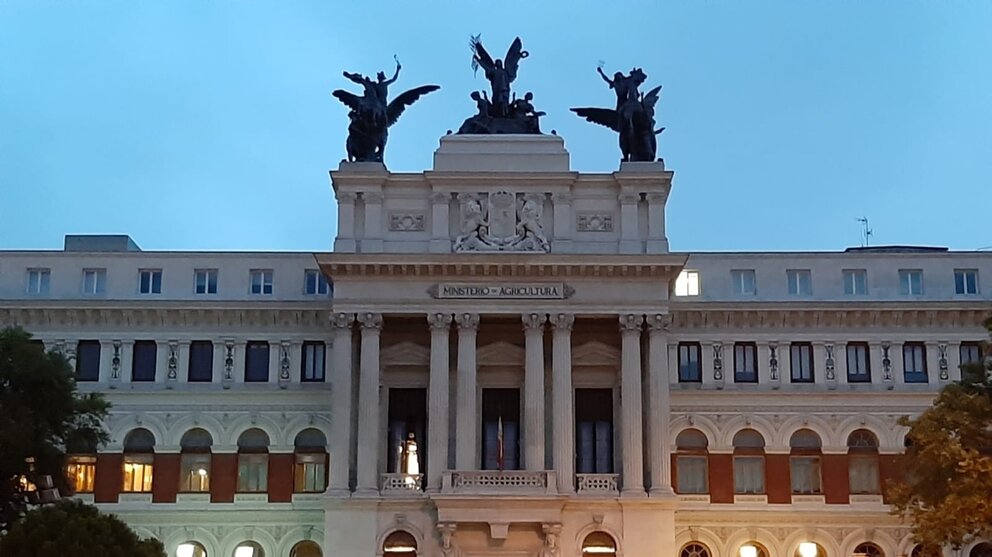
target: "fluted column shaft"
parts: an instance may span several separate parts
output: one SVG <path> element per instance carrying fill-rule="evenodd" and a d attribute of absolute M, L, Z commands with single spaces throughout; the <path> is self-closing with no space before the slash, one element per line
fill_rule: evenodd
<path fill-rule="evenodd" d="M 543 332 L 546 315 L 531 313 L 522 316 L 525 334 L 524 423 L 524 460 L 526 469 L 534 471 L 545 469 L 544 384 L 544 355 Z"/>
<path fill-rule="evenodd" d="M 427 464 L 427 490 L 432 491 L 440 491 L 443 471 L 448 467 L 449 417 L 449 335 L 452 318 L 450 314 L 436 313 L 427 315 L 431 336 L 429 391 L 428 445 Z"/>
<path fill-rule="evenodd" d="M 355 318 L 353 314 L 339 313 L 333 316 L 332 324 L 334 328 L 332 349 L 331 384 L 331 425 L 329 481 L 328 492 L 333 495 L 341 496 L 350 493 L 349 482 L 350 452 L 351 440 L 351 408 L 352 344 L 353 324 Z"/>
<path fill-rule="evenodd" d="M 552 339 L 553 409 L 553 434 L 554 448 L 553 455 L 554 465 L 557 475 L 558 489 L 559 493 L 573 493 L 575 488 L 574 477 L 575 456 L 574 443 L 574 400 L 571 374 L 572 370 L 571 355 L 571 331 L 574 324 L 574 314 L 556 314 L 551 316 L 550 321 L 553 327 Z"/>
<path fill-rule="evenodd" d="M 361 327 L 359 405 L 357 460 L 358 477 L 356 495 L 378 495 L 378 450 L 380 398 L 379 394 L 380 372 L 380 336 L 383 322 L 381 314 L 364 313 L 359 315 Z"/>
<path fill-rule="evenodd" d="M 649 394 L 650 392 L 648 452 L 650 463 L 650 495 L 655 496 L 673 495 L 671 480 L 670 417 L 671 412 L 668 349 L 668 339 L 671 322 L 671 314 L 656 314 L 647 317 L 649 332 L 648 359 Z"/>
<path fill-rule="evenodd" d="M 458 327 L 457 372 L 458 379 L 457 385 L 456 468 L 460 470 L 472 470 L 477 468 L 477 411 L 477 368 L 476 347 L 479 318 L 478 314 L 462 313 L 455 317 Z"/>
<path fill-rule="evenodd" d="M 643 477 L 641 382 L 641 366 L 640 339 L 643 316 L 634 314 L 626 314 L 619 317 L 622 343 L 621 354 L 621 419 L 623 487 L 622 494 L 626 496 L 644 494 Z"/>

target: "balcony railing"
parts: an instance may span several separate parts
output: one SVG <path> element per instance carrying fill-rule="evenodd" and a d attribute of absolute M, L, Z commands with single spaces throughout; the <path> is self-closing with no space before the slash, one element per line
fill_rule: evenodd
<path fill-rule="evenodd" d="M 530 471 L 508 470 L 502 471 L 482 470 L 480 471 L 444 471 L 443 476 L 442 494 L 449 494 L 526 495 L 553 495 L 557 493 L 556 478 L 554 471 Z"/>
<path fill-rule="evenodd" d="M 577 494 L 581 495 L 596 496 L 616 496 L 618 493 L 618 474 L 577 474 Z"/>
<path fill-rule="evenodd" d="M 422 487 L 423 474 L 386 473 L 381 475 L 380 492 L 383 496 L 413 496 L 422 494 Z"/>

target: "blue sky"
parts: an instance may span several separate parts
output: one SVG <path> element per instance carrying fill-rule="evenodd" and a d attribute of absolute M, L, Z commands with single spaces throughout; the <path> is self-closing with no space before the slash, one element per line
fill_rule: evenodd
<path fill-rule="evenodd" d="M 774 1 L 594 2 L 586 0 L 529 2 L 123 1 L 0 0 L 0 248 L 60 248 L 65 233 L 128 233 L 145 249 L 329 250 L 336 227 L 334 203 L 326 173 L 343 158 L 347 110 L 329 95 L 336 87 L 354 89 L 340 71 L 391 72 L 395 53 L 405 66 L 393 92 L 431 82 L 443 87 L 414 105 L 391 130 L 386 163 L 393 172 L 427 170 L 439 137 L 475 111 L 469 93 L 486 85 L 470 68 L 469 35 L 480 33 L 490 50 L 502 53 L 517 34 L 531 54 L 523 63 L 514 89 L 533 92 L 546 131 L 554 129 L 565 138 L 575 171 L 613 172 L 620 158 L 613 134 L 567 112 L 573 106 L 611 106 L 613 97 L 594 72 L 600 60 L 610 72 L 642 66 L 651 85 L 664 85 L 659 106 L 660 154 L 677 174 L 667 213 L 672 250 L 832 250 L 860 244 L 859 216 L 871 218 L 876 244 L 925 244 L 970 249 L 992 246 L 992 32 L 992 1 Z"/>

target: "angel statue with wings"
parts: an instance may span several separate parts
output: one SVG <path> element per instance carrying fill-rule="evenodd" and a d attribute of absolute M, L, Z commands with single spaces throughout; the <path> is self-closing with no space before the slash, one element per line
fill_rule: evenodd
<path fill-rule="evenodd" d="M 484 92 L 473 92 L 472 97 L 477 103 L 479 114 L 467 119 L 458 132 L 465 134 L 484 134 L 513 133 L 526 134 L 541 133 L 539 127 L 539 118 L 545 113 L 535 111 L 530 101 L 534 97 L 530 93 L 519 99 L 511 94 L 511 85 L 516 79 L 520 61 L 530 54 L 522 48 L 521 38 L 514 39 L 504 59 L 494 59 L 485 48 L 478 36 L 473 36 L 469 42 L 472 53 L 472 65 L 474 69 L 482 68 L 491 87 L 491 98 L 486 98 Z"/>
<path fill-rule="evenodd" d="M 350 108 L 349 117 L 350 121 L 346 145 L 348 162 L 382 162 L 388 134 L 388 128 L 395 123 L 406 107 L 417 101 L 421 96 L 439 89 L 437 85 L 426 85 L 409 90 L 399 95 L 391 102 L 387 102 L 388 88 L 398 77 L 401 66 L 397 59 L 395 72 L 392 78 L 387 80 L 383 72 L 377 72 L 376 81 L 357 73 L 343 72 L 344 77 L 364 87 L 363 95 L 359 96 L 343 90 L 334 90 L 332 95 Z"/>

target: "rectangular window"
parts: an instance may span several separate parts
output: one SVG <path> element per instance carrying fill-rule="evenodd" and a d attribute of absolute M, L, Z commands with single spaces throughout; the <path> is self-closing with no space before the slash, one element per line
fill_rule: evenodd
<path fill-rule="evenodd" d="M 519 446 L 520 398 L 520 390 L 515 388 L 487 388 L 482 390 L 482 468 L 488 470 L 520 470 Z"/>
<path fill-rule="evenodd" d="M 238 455 L 238 468 L 237 491 L 240 493 L 261 493 L 267 491 L 267 483 L 268 453 L 242 453 Z"/>
<path fill-rule="evenodd" d="M 296 457 L 294 471 L 294 492 L 299 493 L 322 493 L 326 487 L 326 458 L 324 454 L 312 453 L 297 453 Z"/>
<path fill-rule="evenodd" d="M 208 341 L 193 341 L 190 345 L 188 373 L 188 382 L 211 382 L 213 379 L 212 374 L 214 350 L 212 342 Z"/>
<path fill-rule="evenodd" d="M 820 456 L 790 456 L 792 494 L 817 494 L 821 493 Z"/>
<path fill-rule="evenodd" d="M 106 273 L 105 269 L 83 269 L 82 293 L 85 295 L 99 295 L 105 293 L 106 281 Z"/>
<path fill-rule="evenodd" d="M 926 356 L 925 347 L 923 343 L 904 343 L 903 348 L 904 378 L 906 383 L 928 383 L 927 375 Z"/>
<path fill-rule="evenodd" d="M 76 352 L 76 381 L 99 381 L 100 354 L 101 350 L 99 341 L 93 340 L 82 340 L 78 342 Z"/>
<path fill-rule="evenodd" d="M 305 341 L 302 347 L 302 358 L 301 381 L 306 382 L 323 382 L 325 379 L 325 361 L 326 347 L 324 342 L 318 341 Z"/>
<path fill-rule="evenodd" d="M 318 270 L 305 270 L 305 276 L 304 293 L 310 295 L 326 295 L 329 291 L 329 285 L 325 276 Z"/>
<path fill-rule="evenodd" d="M 871 380 L 869 350 L 867 343 L 848 343 L 846 348 L 847 366 L 847 381 L 850 383 L 869 383 Z"/>
<path fill-rule="evenodd" d="M 576 424 L 575 436 L 577 460 L 577 473 L 591 474 L 614 473 L 613 434 L 613 389 L 575 389 L 574 405 Z"/>
<path fill-rule="evenodd" d="M 701 348 L 699 343 L 679 343 L 678 348 L 679 382 L 701 382 L 701 371 L 700 358 Z"/>
<path fill-rule="evenodd" d="M 139 270 L 139 294 L 161 294 L 162 270 Z"/>
<path fill-rule="evenodd" d="M 758 383 L 757 370 L 756 345 L 752 343 L 735 343 L 734 348 L 734 381 L 740 383 Z"/>
<path fill-rule="evenodd" d="M 955 293 L 960 294 L 969 295 L 978 294 L 978 270 L 972 269 L 957 269 L 954 271 L 955 285 Z"/>
<path fill-rule="evenodd" d="M 246 344 L 245 371 L 245 382 L 265 382 L 269 381 L 269 356 L 270 350 L 269 343 L 264 341 L 251 341 Z"/>
<path fill-rule="evenodd" d="M 765 492 L 764 481 L 764 456 L 742 456 L 734 455 L 733 460 L 735 494 L 761 494 Z"/>
<path fill-rule="evenodd" d="M 799 296 L 808 296 L 812 295 L 811 278 L 811 270 L 787 270 L 788 291 L 790 295 Z"/>
<path fill-rule="evenodd" d="M 195 294 L 216 294 L 218 290 L 217 288 L 218 280 L 218 271 L 215 269 L 199 269 L 194 271 Z"/>
<path fill-rule="evenodd" d="M 756 294 L 756 279 L 754 270 L 732 270 L 731 274 L 733 290 L 736 295 L 741 295 L 752 296 Z"/>
<path fill-rule="evenodd" d="M 792 343 L 790 349 L 791 380 L 793 383 L 810 382 L 814 382 L 813 367 L 813 353 L 811 344 L 807 343 Z"/>
<path fill-rule="evenodd" d="M 272 294 L 273 288 L 273 270 L 250 270 L 250 293 L 258 295 Z"/>
<path fill-rule="evenodd" d="M 182 453 L 181 460 L 180 482 L 179 491 L 187 493 L 194 493 L 209 492 L 209 483 L 211 464 L 211 453 Z"/>
<path fill-rule="evenodd" d="M 683 494 L 704 494 L 708 492 L 708 470 L 707 457 L 703 455 L 694 456 L 684 455 L 678 455 L 676 458 L 677 474 L 677 484 L 678 493 Z"/>
<path fill-rule="evenodd" d="M 698 271 L 686 270 L 682 270 L 677 278 L 675 285 L 675 296 L 699 296 L 699 275 Z"/>
<path fill-rule="evenodd" d="M 50 288 L 50 269 L 29 269 L 27 272 L 27 281 L 26 292 L 30 295 L 48 295 Z"/>
<path fill-rule="evenodd" d="M 923 271 L 918 269 L 904 269 L 899 271 L 900 291 L 901 295 L 923 295 Z"/>
<path fill-rule="evenodd" d="M 982 361 L 981 344 L 977 342 L 962 342 L 959 349 L 960 362 L 962 365 L 972 363 L 978 363 Z"/>
<path fill-rule="evenodd" d="M 850 493 L 855 494 L 880 494 L 880 487 L 878 461 L 877 455 L 851 455 L 849 458 L 849 477 Z"/>
<path fill-rule="evenodd" d="M 96 460 L 95 456 L 70 456 L 67 461 L 66 470 L 66 475 L 73 493 L 77 494 L 82 493 L 93 493 L 95 482 Z"/>
<path fill-rule="evenodd" d="M 153 455 L 132 455 L 124 455 L 123 468 L 123 486 L 122 491 L 128 493 L 150 493 L 152 490 L 153 466 Z"/>
<path fill-rule="evenodd" d="M 864 269 L 849 269 L 843 271 L 844 295 L 867 295 L 868 291 L 867 286 L 867 271 Z"/>
<path fill-rule="evenodd" d="M 155 341 L 136 341 L 133 346 L 132 371 L 132 381 L 137 382 L 155 382 L 156 368 L 157 347 Z"/>

